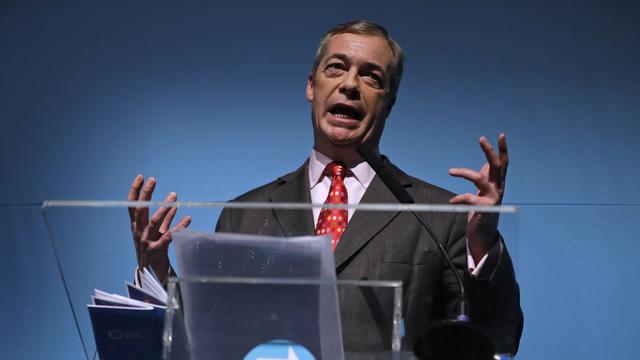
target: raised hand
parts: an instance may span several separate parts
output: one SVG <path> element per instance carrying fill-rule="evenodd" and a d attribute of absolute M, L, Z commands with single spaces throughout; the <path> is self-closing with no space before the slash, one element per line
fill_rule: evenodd
<path fill-rule="evenodd" d="M 168 247 L 172 237 L 172 232 L 180 228 L 186 228 L 192 220 L 189 216 L 185 216 L 170 230 L 171 223 L 177 212 L 177 207 L 159 207 L 149 219 L 149 207 L 128 208 L 131 222 L 131 227 L 138 265 L 141 268 L 149 266 L 153 269 L 161 282 L 165 280 L 169 271 Z M 155 178 L 150 177 L 145 184 L 143 175 L 137 175 L 133 182 L 128 195 L 128 201 L 150 201 L 156 184 Z M 177 201 L 176 193 L 170 192 L 164 201 Z"/>
<path fill-rule="evenodd" d="M 450 175 L 463 178 L 473 182 L 478 190 L 476 194 L 467 193 L 458 195 L 449 200 L 451 204 L 487 205 L 501 205 L 505 188 L 507 169 L 509 161 L 505 134 L 500 134 L 498 140 L 499 153 L 496 153 L 492 146 L 485 137 L 481 137 L 479 142 L 487 160 L 480 170 L 476 171 L 464 168 L 453 168 L 448 171 Z M 478 213 L 470 212 L 467 233 L 471 254 L 477 263 L 488 251 L 497 239 L 497 229 L 499 217 L 499 213 Z"/>

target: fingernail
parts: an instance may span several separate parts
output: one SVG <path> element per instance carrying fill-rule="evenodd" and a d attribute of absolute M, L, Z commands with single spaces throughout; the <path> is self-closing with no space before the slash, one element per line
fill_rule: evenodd
<path fill-rule="evenodd" d="M 186 216 L 186 221 L 188 225 L 191 221 L 192 219 L 190 216 Z"/>
<path fill-rule="evenodd" d="M 155 184 L 155 178 L 151 177 L 148 180 L 147 184 L 150 185 L 150 186 Z"/>
<path fill-rule="evenodd" d="M 143 179 L 143 175 L 139 174 L 138 174 L 135 179 L 135 182 L 138 183 L 142 181 Z"/>

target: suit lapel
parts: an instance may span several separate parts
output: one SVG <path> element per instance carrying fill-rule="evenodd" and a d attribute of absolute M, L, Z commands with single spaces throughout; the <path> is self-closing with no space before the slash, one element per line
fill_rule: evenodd
<path fill-rule="evenodd" d="M 271 192 L 269 201 L 276 203 L 288 202 L 297 203 L 310 203 L 310 189 L 308 177 L 308 161 L 297 170 L 278 179 L 279 183 Z M 311 209 L 299 210 L 295 210 L 273 209 L 276 218 L 285 236 L 293 236 L 310 235 L 314 234 L 313 215 Z"/>
<path fill-rule="evenodd" d="M 359 252 L 360 249 L 364 246 L 390 222 L 399 213 L 396 211 L 367 211 L 357 210 L 353 215 L 335 251 L 335 260 L 336 268 L 340 269 L 342 265 L 348 261 Z M 367 189 L 360 203 L 400 203 L 378 176 L 376 175 Z M 411 181 L 406 175 L 392 165 L 384 158 L 385 162 L 396 176 L 402 185 L 406 187 L 411 186 Z"/>

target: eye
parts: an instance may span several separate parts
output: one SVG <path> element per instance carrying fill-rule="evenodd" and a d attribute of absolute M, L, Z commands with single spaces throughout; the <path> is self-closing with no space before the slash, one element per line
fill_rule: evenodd
<path fill-rule="evenodd" d="M 334 62 L 326 65 L 324 72 L 326 76 L 331 78 L 338 77 L 345 73 L 346 72 L 346 68 L 344 64 L 338 62 Z"/>
<path fill-rule="evenodd" d="M 370 86 L 377 89 L 382 89 L 384 86 L 382 76 L 381 76 L 374 72 L 368 72 L 364 74 L 363 73 L 362 77 L 365 83 Z"/>

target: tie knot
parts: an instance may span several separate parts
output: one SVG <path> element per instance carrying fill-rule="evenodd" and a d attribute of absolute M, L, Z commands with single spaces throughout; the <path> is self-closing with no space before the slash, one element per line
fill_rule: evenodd
<path fill-rule="evenodd" d="M 341 162 L 331 162 L 326 166 L 325 171 L 325 175 L 329 175 L 334 177 L 337 176 L 339 177 L 350 176 L 350 170 Z"/>

